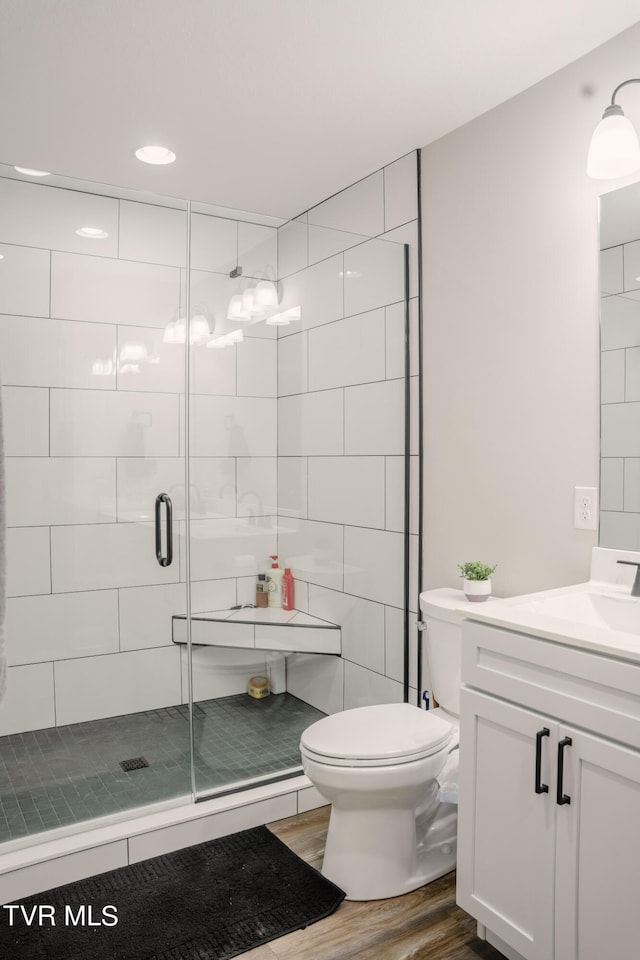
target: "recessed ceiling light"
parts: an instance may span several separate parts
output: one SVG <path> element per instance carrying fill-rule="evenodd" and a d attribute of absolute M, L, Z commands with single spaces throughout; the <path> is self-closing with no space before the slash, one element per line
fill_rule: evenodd
<path fill-rule="evenodd" d="M 2 254 L 0 254 L 0 260 L 4 259 L 4 255 Z"/>
<path fill-rule="evenodd" d="M 14 169 L 18 172 L 28 176 L 41 177 L 48 176 L 51 174 L 49 172 L 36 169 L 22 167 L 18 166 L 14 166 Z"/>
<path fill-rule="evenodd" d="M 160 165 L 172 163 L 176 160 L 176 154 L 167 148 L 160 146 L 144 146 L 135 151 L 136 157 L 143 162 L 153 164 Z"/>
<path fill-rule="evenodd" d="M 85 226 L 76 230 L 76 234 L 82 237 L 92 239 L 104 239 L 108 237 L 108 233 L 101 228 Z"/>

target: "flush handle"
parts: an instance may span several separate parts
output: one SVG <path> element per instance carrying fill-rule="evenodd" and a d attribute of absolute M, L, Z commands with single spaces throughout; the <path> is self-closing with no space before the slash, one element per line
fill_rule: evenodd
<path fill-rule="evenodd" d="M 535 772 L 535 792 L 538 794 L 549 792 L 549 785 L 541 783 L 542 742 L 544 737 L 550 736 L 550 730 L 546 727 L 536 733 L 536 749 Z"/>
<path fill-rule="evenodd" d="M 563 793 L 563 776 L 564 754 L 564 749 L 572 744 L 572 737 L 564 737 L 558 744 L 557 788 L 557 805 L 571 804 L 571 797 Z"/>
<path fill-rule="evenodd" d="M 169 566 L 172 562 L 173 556 L 172 504 L 171 498 L 165 493 L 161 493 L 156 497 L 155 504 L 155 541 L 156 557 L 159 564 L 163 567 Z M 166 517 L 166 556 L 162 550 L 161 509 L 163 503 L 165 505 Z"/>

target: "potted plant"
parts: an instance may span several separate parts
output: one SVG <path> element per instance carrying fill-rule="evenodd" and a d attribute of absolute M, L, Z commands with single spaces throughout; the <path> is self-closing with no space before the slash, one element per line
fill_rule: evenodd
<path fill-rule="evenodd" d="M 463 588 L 465 596 L 469 601 L 476 602 L 485 601 L 490 595 L 492 591 L 491 576 L 497 565 L 491 566 L 478 561 L 462 563 L 458 565 L 460 575 L 463 579 Z"/>

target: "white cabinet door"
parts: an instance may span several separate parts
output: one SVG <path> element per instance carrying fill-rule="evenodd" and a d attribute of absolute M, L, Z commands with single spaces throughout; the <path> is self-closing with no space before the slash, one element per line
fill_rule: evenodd
<path fill-rule="evenodd" d="M 555 824 L 556 808 L 555 785 L 555 762 L 557 746 L 557 725 L 532 712 L 463 688 L 461 692 L 461 713 L 457 898 L 460 905 L 527 960 L 550 960 L 553 955 Z M 540 754 L 540 784 L 548 786 L 548 791 L 536 792 L 536 752 Z"/>
<path fill-rule="evenodd" d="M 559 731 L 560 742 L 569 737 L 572 743 L 564 749 L 564 773 L 561 793 L 571 801 L 557 807 L 556 926 L 556 959 L 561 960 L 602 960 L 608 956 L 617 960 L 637 960 L 640 954 L 640 753 L 562 725 Z"/>

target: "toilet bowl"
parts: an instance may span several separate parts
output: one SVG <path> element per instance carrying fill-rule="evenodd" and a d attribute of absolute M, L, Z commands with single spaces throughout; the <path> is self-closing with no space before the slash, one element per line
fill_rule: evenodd
<path fill-rule="evenodd" d="M 458 742 L 456 718 L 446 718 L 441 711 L 425 711 L 404 702 L 355 708 L 324 718 L 307 728 L 301 738 L 302 765 L 306 775 L 332 806 L 322 873 L 344 890 L 349 900 L 384 899 L 411 891 L 455 868 L 457 807 L 439 800 L 437 778 Z"/>
<path fill-rule="evenodd" d="M 461 619 L 456 611 L 470 605 L 460 590 L 445 588 L 421 593 L 420 602 L 432 699 L 438 701 L 438 708 L 426 711 L 405 702 L 353 708 L 321 719 L 304 731 L 300 745 L 303 768 L 308 778 L 332 805 L 322 873 L 343 889 L 350 900 L 382 899 L 409 892 L 453 870 L 456 864 L 458 723 L 461 679 Z M 438 779 L 441 775 L 447 782 L 442 789 Z"/>

